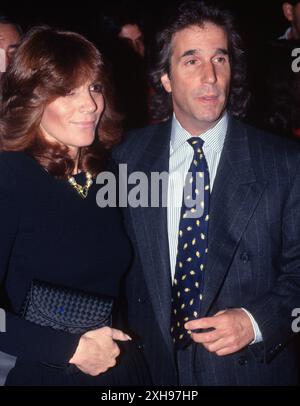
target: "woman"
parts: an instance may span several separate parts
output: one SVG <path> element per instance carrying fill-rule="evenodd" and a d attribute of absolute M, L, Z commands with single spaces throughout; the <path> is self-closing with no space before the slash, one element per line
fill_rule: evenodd
<path fill-rule="evenodd" d="M 122 220 L 117 208 L 99 208 L 96 203 L 95 176 L 105 168 L 108 152 L 119 140 L 118 116 L 112 111 L 110 86 L 105 72 L 101 55 L 91 43 L 78 34 L 39 27 L 29 32 L 18 49 L 2 83 L 0 130 L 1 151 L 0 156 L 0 281 L 2 296 L 1 306 L 6 310 L 6 332 L 0 334 L 0 379 L 8 385 L 137 385 L 147 383 L 147 373 L 140 355 L 128 335 L 111 327 L 111 303 L 118 294 L 119 283 L 131 261 L 131 247 L 122 226 Z"/>

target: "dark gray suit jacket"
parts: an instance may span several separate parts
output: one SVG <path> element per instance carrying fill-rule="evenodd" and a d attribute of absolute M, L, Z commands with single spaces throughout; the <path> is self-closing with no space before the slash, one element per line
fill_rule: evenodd
<path fill-rule="evenodd" d="M 204 286 L 202 317 L 212 315 L 221 310 L 232 307 L 243 307 L 250 311 L 260 327 L 263 337 L 263 343 L 251 345 L 237 353 L 223 357 L 210 353 L 201 345 L 194 345 L 194 361 L 192 365 L 199 385 L 285 385 L 298 384 L 300 360 L 297 354 L 296 342 L 298 337 L 292 330 L 292 310 L 300 307 L 300 145 L 266 133 L 241 123 L 231 118 L 211 197 L 209 233 L 209 253 Z M 167 208 L 129 208 L 125 212 L 125 222 L 136 252 L 135 261 L 128 275 L 126 285 L 128 308 L 128 325 L 140 340 L 149 364 L 155 385 L 172 385 L 177 383 L 176 366 L 170 333 L 171 281 L 167 229 Z M 128 173 L 139 171 L 147 173 L 168 171 L 171 121 L 131 132 L 114 152 L 114 158 L 117 163 L 128 163 Z"/>

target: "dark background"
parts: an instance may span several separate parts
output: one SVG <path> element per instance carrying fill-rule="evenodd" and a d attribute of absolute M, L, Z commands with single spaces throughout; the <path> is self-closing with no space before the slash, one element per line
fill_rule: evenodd
<path fill-rule="evenodd" d="M 8 0 L 0 0 L 0 13 L 13 16 L 26 30 L 33 25 L 46 24 L 63 29 L 67 29 L 79 32 L 98 44 L 100 33 L 101 15 L 111 14 L 122 15 L 127 12 L 140 16 L 144 23 L 144 29 L 146 40 L 151 40 L 171 8 L 179 4 L 180 0 L 96 0 L 79 0 L 71 2 L 50 0 L 37 2 L 28 1 L 21 3 Z M 231 10 L 236 17 L 237 24 L 245 43 L 245 47 L 248 53 L 248 60 L 249 70 L 255 72 L 255 63 L 261 59 L 263 46 L 270 41 L 283 34 L 288 25 L 282 14 L 281 0 L 255 0 L 251 1 L 231 0 L 219 0 L 223 4 Z"/>
<path fill-rule="evenodd" d="M 97 24 L 97 19 L 101 14 L 111 12 L 118 13 L 124 13 L 124 10 L 132 10 L 144 17 L 146 29 L 150 32 L 155 30 L 163 16 L 167 13 L 170 6 L 174 6 L 180 1 L 162 0 L 145 0 L 141 1 L 133 0 L 100 0 L 96 1 L 84 0 L 79 0 L 72 2 L 59 2 L 47 1 L 33 2 L 27 1 L 22 3 L 6 0 L 1 0 L 0 7 L 0 13 L 10 14 L 16 17 L 25 28 L 34 25 L 44 23 L 62 28 L 66 28 L 74 30 L 89 36 L 92 30 Z M 223 3 L 231 9 L 237 17 L 240 26 L 246 40 L 260 39 L 262 38 L 271 39 L 281 34 L 287 25 L 282 15 L 281 8 L 281 0 L 264 0 L 258 1 L 224 0 Z"/>

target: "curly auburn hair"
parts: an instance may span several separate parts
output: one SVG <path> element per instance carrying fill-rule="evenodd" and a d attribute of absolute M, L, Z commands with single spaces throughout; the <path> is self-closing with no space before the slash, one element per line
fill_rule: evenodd
<path fill-rule="evenodd" d="M 105 110 L 97 127 L 95 139 L 92 145 L 81 148 L 78 166 L 80 170 L 88 171 L 94 176 L 103 169 L 110 149 L 121 140 L 121 116 L 114 111 L 112 86 L 101 55 L 95 46 L 84 37 L 76 33 L 58 30 L 45 26 L 40 26 L 30 30 L 18 48 L 11 64 L 1 79 L 2 92 L 0 106 L 0 151 L 22 151 L 33 157 L 37 161 L 52 175 L 59 178 L 64 178 L 73 173 L 75 163 L 68 153 L 68 147 L 58 143 L 48 143 L 40 131 L 40 124 L 44 111 L 48 104 L 88 81 L 101 81 L 105 103 Z"/>
<path fill-rule="evenodd" d="M 161 83 L 161 77 L 166 73 L 170 76 L 171 69 L 172 45 L 172 41 L 176 33 L 192 26 L 197 26 L 201 27 L 208 22 L 224 29 L 228 37 L 228 44 L 231 69 L 231 83 L 227 109 L 234 117 L 244 117 L 250 97 L 246 84 L 246 63 L 245 56 L 242 44 L 242 40 L 235 27 L 233 17 L 230 12 L 217 6 L 214 2 L 202 1 L 186 1 L 180 5 L 174 14 L 170 18 L 164 29 L 157 33 L 155 49 L 153 53 L 153 68 L 150 72 L 150 80 L 155 91 L 151 108 L 152 117 L 154 121 L 159 121 L 168 119 L 172 114 L 172 98 L 171 94 L 166 92 Z"/>

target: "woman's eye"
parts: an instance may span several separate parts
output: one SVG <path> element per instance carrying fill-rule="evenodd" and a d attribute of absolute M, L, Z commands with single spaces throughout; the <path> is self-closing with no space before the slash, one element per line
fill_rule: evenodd
<path fill-rule="evenodd" d="M 67 92 L 66 95 L 67 96 L 71 96 L 75 95 L 75 90 L 71 90 Z"/>
<path fill-rule="evenodd" d="M 103 85 L 101 84 L 95 84 L 91 86 L 90 89 L 92 92 L 101 93 L 103 92 Z"/>

